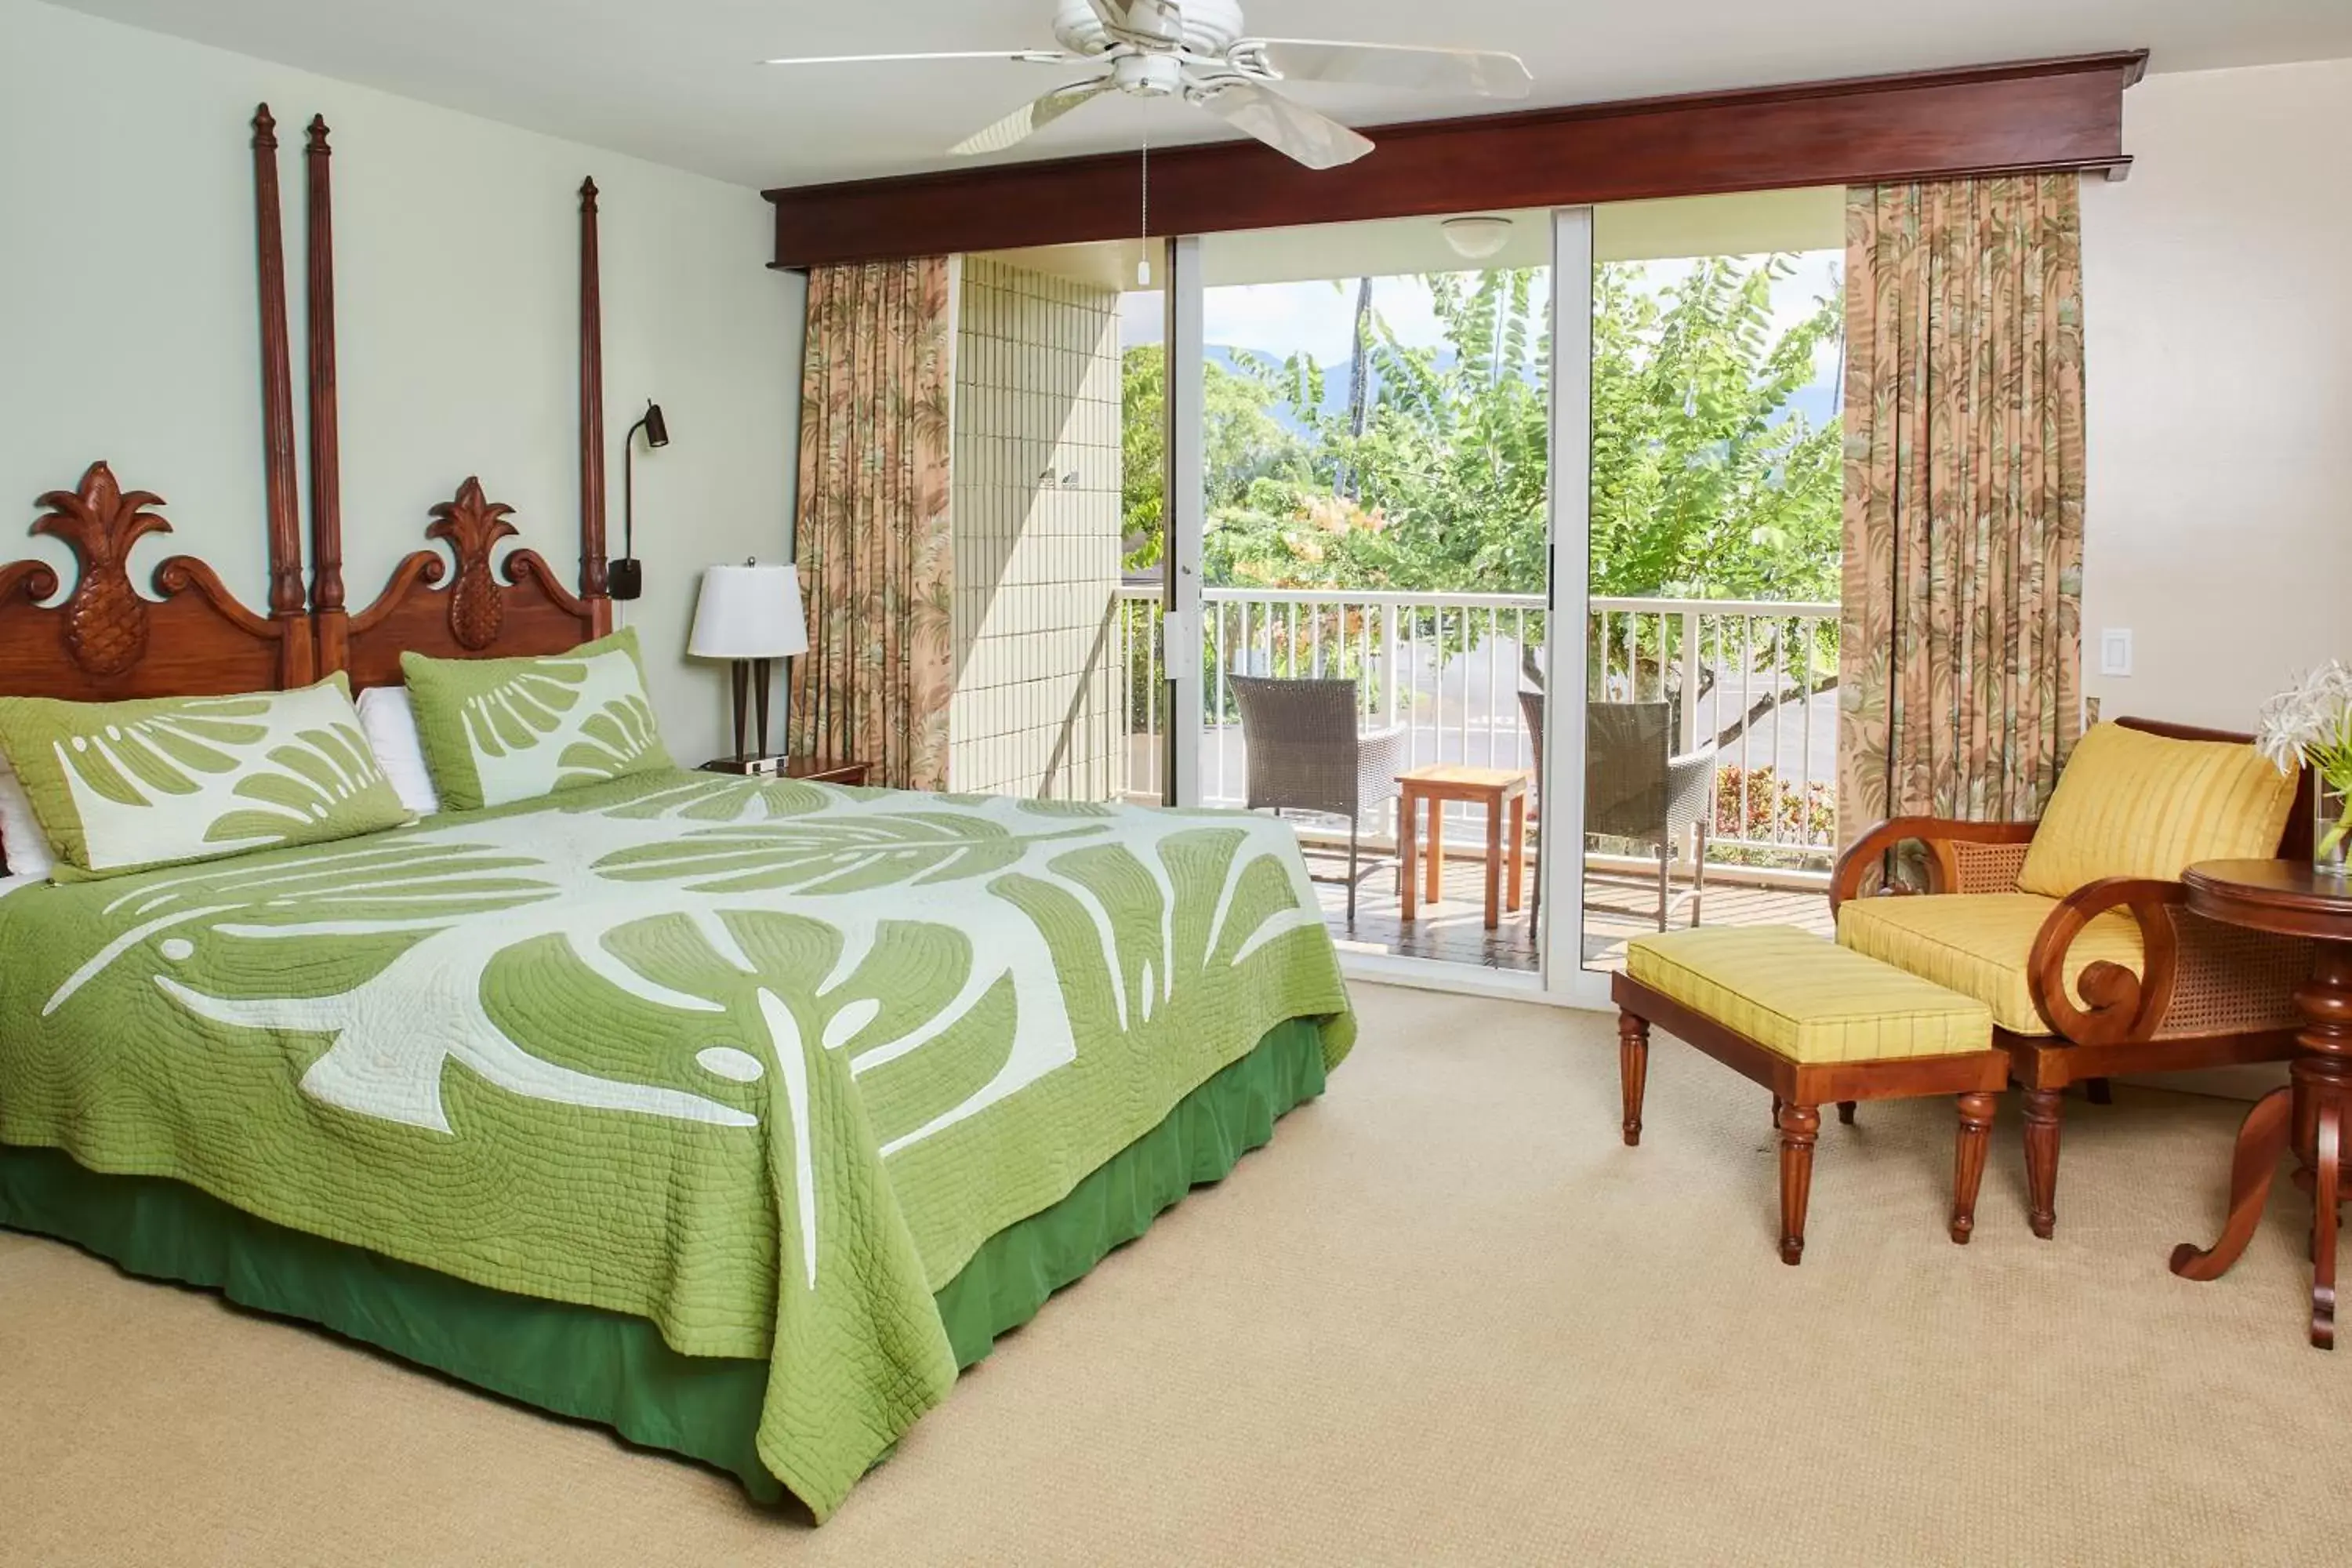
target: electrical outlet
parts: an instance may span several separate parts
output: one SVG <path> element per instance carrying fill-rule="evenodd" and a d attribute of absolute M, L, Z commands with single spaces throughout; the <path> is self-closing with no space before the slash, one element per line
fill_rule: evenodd
<path fill-rule="evenodd" d="M 2099 673 L 2105 677 L 2129 678 L 2133 673 L 2133 632 L 2127 628 L 2106 628 L 2101 632 Z"/>

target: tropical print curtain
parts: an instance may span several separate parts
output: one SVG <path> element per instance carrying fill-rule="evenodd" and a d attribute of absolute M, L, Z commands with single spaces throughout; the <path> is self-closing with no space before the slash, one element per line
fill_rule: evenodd
<path fill-rule="evenodd" d="M 1882 817 L 1912 814 L 1977 819 L 2036 819 L 2080 729 L 2080 572 L 2084 518 L 2084 354 L 2077 177 L 2068 174 L 1853 188 L 1846 214 L 1848 289 L 1839 824 L 1848 842 Z"/>
<path fill-rule="evenodd" d="M 810 626 L 811 651 L 796 664 L 789 735 L 793 753 L 870 763 L 877 784 L 931 791 L 946 787 L 951 670 L 950 400 L 952 337 L 949 264 L 943 258 L 814 270 L 809 279 L 796 550 Z"/>

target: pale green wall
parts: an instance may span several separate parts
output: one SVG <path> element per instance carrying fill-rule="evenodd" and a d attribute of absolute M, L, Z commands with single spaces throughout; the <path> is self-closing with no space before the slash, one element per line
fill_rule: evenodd
<path fill-rule="evenodd" d="M 639 554 L 647 562 L 647 596 L 625 613 L 644 635 L 663 725 L 682 758 L 721 750 L 725 673 L 683 657 L 698 569 L 714 561 L 785 558 L 793 479 L 803 280 L 764 268 L 769 212 L 756 192 L 25 0 L 0 0 L 0 559 L 62 552 L 25 534 L 41 490 L 72 484 L 92 458 L 108 458 L 123 482 L 162 493 L 176 533 L 141 545 L 137 569 L 183 550 L 210 560 L 248 605 L 264 603 L 266 572 L 251 160 L 246 122 L 261 99 L 278 116 L 299 418 L 302 381 L 302 124 L 322 111 L 333 129 L 346 578 L 354 607 L 373 597 L 396 559 L 420 544 L 427 510 L 470 473 L 516 510 L 524 541 L 568 573 L 576 558 L 576 185 L 592 174 L 599 184 L 612 550 L 619 552 L 621 437 L 648 395 L 664 403 L 674 444 L 638 463 Z"/>

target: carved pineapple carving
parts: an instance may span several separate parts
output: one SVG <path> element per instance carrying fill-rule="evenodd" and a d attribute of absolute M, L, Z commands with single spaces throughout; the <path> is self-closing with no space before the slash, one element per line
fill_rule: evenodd
<path fill-rule="evenodd" d="M 147 491 L 122 492 L 106 462 L 92 463 L 76 492 L 50 491 L 38 499 L 48 510 L 33 524 L 33 531 L 60 538 L 78 556 L 80 568 L 77 585 L 66 607 L 65 642 L 69 658 L 84 672 L 100 677 L 117 675 L 137 664 L 147 649 L 150 613 L 148 603 L 133 587 L 126 569 L 131 546 L 146 534 L 171 531 L 168 521 L 144 509 L 162 504 L 161 498 Z"/>
<path fill-rule="evenodd" d="M 447 542 L 458 565 L 451 597 L 450 617 L 453 635 L 461 647 L 472 652 L 488 647 L 497 640 L 503 623 L 503 588 L 491 569 L 492 553 L 499 541 L 514 536 L 518 531 L 505 520 L 513 510 L 503 504 L 488 502 L 477 478 L 467 479 L 452 501 L 434 506 L 427 536 Z"/>

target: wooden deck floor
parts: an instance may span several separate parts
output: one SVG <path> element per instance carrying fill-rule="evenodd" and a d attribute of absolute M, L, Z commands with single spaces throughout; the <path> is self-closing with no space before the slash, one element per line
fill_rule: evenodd
<path fill-rule="evenodd" d="M 1484 870 L 1479 860 L 1448 860 L 1442 902 L 1423 905 L 1413 923 L 1402 922 L 1392 865 L 1383 865 L 1360 884 L 1356 921 L 1348 922 L 1346 888 L 1336 883 L 1318 883 L 1326 919 L 1342 949 L 1528 972 L 1538 968 L 1536 946 L 1527 910 L 1504 916 L 1499 929 L 1489 933 L 1483 926 Z M 1597 874 L 1587 878 L 1583 958 L 1589 968 L 1621 968 L 1627 941 L 1657 929 L 1655 881 L 1637 877 Z M 1793 924 L 1827 937 L 1834 932 L 1825 895 L 1817 891 L 1763 888 L 1713 881 L 1707 887 L 1702 908 L 1703 922 L 1711 925 Z M 1318 877 L 1344 872 L 1344 858 L 1310 851 L 1310 869 Z M 1677 879 L 1674 923 L 1688 924 L 1691 917 L 1686 883 Z"/>

